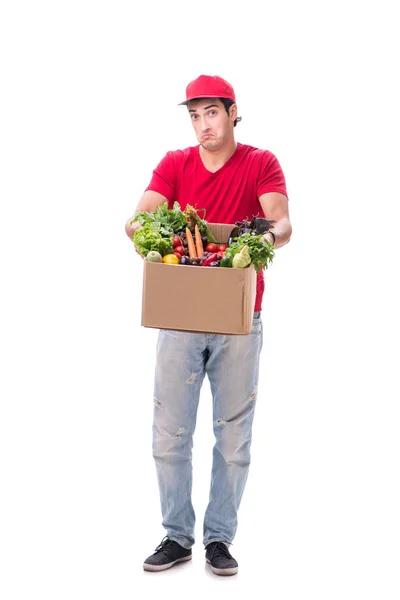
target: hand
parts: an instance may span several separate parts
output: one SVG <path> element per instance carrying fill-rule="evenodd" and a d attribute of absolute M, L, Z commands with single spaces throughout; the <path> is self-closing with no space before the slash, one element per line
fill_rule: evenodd
<path fill-rule="evenodd" d="M 125 227 L 125 229 L 126 233 L 133 243 L 133 239 L 136 232 L 137 231 L 142 228 L 142 225 L 138 222 L 132 223 L 131 225 L 131 219 L 130 219 L 126 222 Z M 134 245 L 135 250 L 139 255 L 143 259 L 144 258 L 140 253 L 136 245 Z"/>
<path fill-rule="evenodd" d="M 264 234 L 264 237 L 270 244 L 275 245 L 275 237 L 273 233 L 269 231 Z"/>
<path fill-rule="evenodd" d="M 135 250 L 144 261 L 145 256 L 144 258 L 143 254 L 142 256 L 138 249 L 136 245 L 134 245 Z"/>

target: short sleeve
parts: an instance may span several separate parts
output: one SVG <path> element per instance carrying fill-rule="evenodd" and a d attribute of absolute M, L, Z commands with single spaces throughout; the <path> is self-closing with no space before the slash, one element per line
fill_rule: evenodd
<path fill-rule="evenodd" d="M 149 190 L 158 192 L 164 196 L 170 201 L 175 197 L 176 191 L 176 168 L 174 160 L 173 152 L 168 152 L 158 165 L 154 170 L 151 180 L 145 191 Z"/>
<path fill-rule="evenodd" d="M 278 192 L 287 196 L 286 181 L 281 167 L 277 158 L 269 151 L 264 151 L 261 157 L 259 174 L 257 184 L 257 194 L 259 199 L 262 194 L 272 192 Z"/>

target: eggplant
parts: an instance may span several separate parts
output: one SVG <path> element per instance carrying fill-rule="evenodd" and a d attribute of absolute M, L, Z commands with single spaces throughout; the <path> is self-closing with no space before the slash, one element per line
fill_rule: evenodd
<path fill-rule="evenodd" d="M 255 221 L 254 225 L 255 231 L 257 235 L 263 234 L 270 230 L 273 226 L 273 223 L 277 222 L 274 220 L 269 220 L 264 218 L 256 218 Z"/>

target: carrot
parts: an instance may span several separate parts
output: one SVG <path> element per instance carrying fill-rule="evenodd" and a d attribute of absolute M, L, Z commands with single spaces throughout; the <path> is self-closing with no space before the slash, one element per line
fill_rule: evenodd
<path fill-rule="evenodd" d="M 191 258 L 195 258 L 197 257 L 195 245 L 193 237 L 191 232 L 189 228 L 187 226 L 186 231 L 186 240 L 187 238 L 189 257 Z"/>
<path fill-rule="evenodd" d="M 204 253 L 203 244 L 198 225 L 196 223 L 195 228 L 195 235 L 196 245 L 197 255 L 198 257 L 202 257 Z"/>

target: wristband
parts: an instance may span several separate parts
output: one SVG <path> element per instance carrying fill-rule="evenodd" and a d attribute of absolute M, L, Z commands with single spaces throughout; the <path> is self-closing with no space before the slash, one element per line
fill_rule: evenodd
<path fill-rule="evenodd" d="M 275 245 L 276 239 L 276 237 L 274 233 L 273 233 L 270 229 L 267 233 L 271 234 L 273 238 L 273 245 Z"/>

